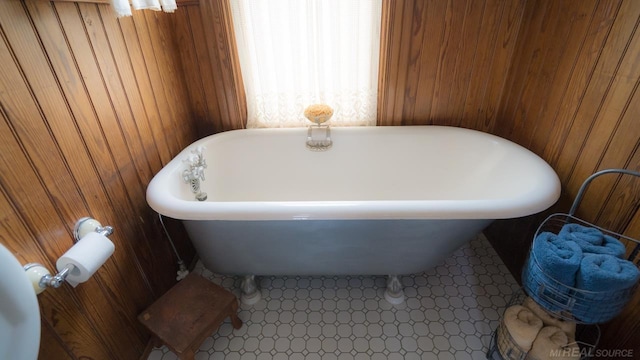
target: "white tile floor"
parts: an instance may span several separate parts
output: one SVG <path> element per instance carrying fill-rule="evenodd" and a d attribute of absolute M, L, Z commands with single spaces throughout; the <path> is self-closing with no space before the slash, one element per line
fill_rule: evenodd
<path fill-rule="evenodd" d="M 436 267 L 423 273 L 402 276 L 406 298 L 405 304 L 393 306 L 383 299 L 386 278 L 382 276 L 274 277 L 263 277 L 258 280 L 263 299 L 254 306 L 242 305 L 239 315 L 244 324 L 240 330 L 234 330 L 228 320 L 201 345 L 195 359 L 307 359 L 311 360 L 382 359 L 485 359 L 491 336 L 508 301 L 519 287 L 484 236 L 480 236 L 461 248 Z M 212 274 L 199 263 L 195 270 L 239 296 L 240 279 Z M 148 360 L 173 360 L 177 357 L 165 347 L 153 349 Z"/>

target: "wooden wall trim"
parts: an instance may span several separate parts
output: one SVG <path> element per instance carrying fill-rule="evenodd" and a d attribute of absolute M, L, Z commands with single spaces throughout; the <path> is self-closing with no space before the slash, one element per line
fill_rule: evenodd
<path fill-rule="evenodd" d="M 379 57 L 378 82 L 377 109 L 377 125 L 381 125 L 386 122 L 383 118 L 382 114 L 386 114 L 388 103 L 385 101 L 388 97 L 387 93 L 389 78 L 391 76 L 390 65 L 387 63 L 390 58 L 390 47 L 392 43 L 391 35 L 393 34 L 393 22 L 390 20 L 394 18 L 396 6 L 392 6 L 392 1 L 382 1 L 381 22 Z"/>
<path fill-rule="evenodd" d="M 224 31 L 222 34 L 223 44 L 225 45 L 223 53 L 226 57 L 224 62 L 230 70 L 230 74 L 233 79 L 232 84 L 232 88 L 234 96 L 230 99 L 234 105 L 236 116 L 233 124 L 234 128 L 245 128 L 247 115 L 246 102 L 246 96 L 237 47 L 233 22 L 231 5 L 229 0 L 219 1 L 220 7 L 221 21 L 224 27 Z"/>

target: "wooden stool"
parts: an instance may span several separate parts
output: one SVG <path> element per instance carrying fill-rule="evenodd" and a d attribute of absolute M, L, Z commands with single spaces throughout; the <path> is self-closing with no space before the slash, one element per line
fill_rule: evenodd
<path fill-rule="evenodd" d="M 233 328 L 238 329 L 243 325 L 237 314 L 238 302 L 235 296 L 225 289 L 196 274 L 192 273 L 175 285 L 165 294 L 138 316 L 139 321 L 154 335 L 154 346 L 165 345 L 181 359 L 185 360 L 194 358 L 195 353 L 204 340 L 213 333 L 226 318 L 230 316 Z"/>

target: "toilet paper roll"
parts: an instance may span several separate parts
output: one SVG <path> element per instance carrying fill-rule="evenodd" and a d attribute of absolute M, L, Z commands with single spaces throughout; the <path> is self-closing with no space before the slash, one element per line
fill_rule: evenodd
<path fill-rule="evenodd" d="M 58 271 L 62 271 L 69 264 L 74 266 L 65 280 L 74 287 L 81 283 L 87 281 L 106 261 L 113 253 L 115 249 L 114 244 L 105 236 L 95 232 L 91 232 L 82 238 L 64 254 L 57 260 L 56 266 Z"/>

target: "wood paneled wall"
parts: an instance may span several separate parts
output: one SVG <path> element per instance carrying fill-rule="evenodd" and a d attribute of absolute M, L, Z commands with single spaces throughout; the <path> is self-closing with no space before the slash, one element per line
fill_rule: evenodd
<path fill-rule="evenodd" d="M 183 63 L 191 101 L 191 108 L 201 137 L 218 132 L 245 128 L 247 115 L 245 95 L 240 70 L 238 55 L 235 45 L 234 32 L 229 1 L 211 0 L 201 0 L 199 5 L 186 7 L 184 11 L 176 13 L 176 31 L 180 53 Z"/>
<path fill-rule="evenodd" d="M 507 76 L 511 58 L 514 50 L 524 6 L 522 1 L 478 0 L 428 1 L 418 0 L 386 1 L 385 11 L 387 19 L 383 20 L 381 67 L 379 84 L 378 125 L 424 125 L 431 124 L 460 126 L 489 132 L 493 127 L 499 101 Z"/>
<path fill-rule="evenodd" d="M 0 4 L 0 174 L 0 241 L 14 253 L 22 263 L 39 262 L 55 273 L 56 259 L 73 245 L 72 232 L 76 220 L 89 215 L 116 229 L 111 238 L 116 248 L 115 253 L 92 278 L 74 289 L 67 284 L 39 295 L 42 319 L 41 359 L 138 359 L 146 345 L 148 336 L 135 317 L 175 282 L 176 260 L 153 212 L 148 207 L 145 200 L 146 185 L 155 173 L 197 135 L 173 29 L 174 16 L 154 12 L 135 12 L 133 18 L 116 19 L 109 5 L 65 2 L 2 0 Z M 187 262 L 195 253 L 182 231 L 174 231 L 174 239 Z"/>
<path fill-rule="evenodd" d="M 553 210 L 566 212 L 584 180 L 599 169 L 614 168 L 640 169 L 640 95 L 637 91 L 640 80 L 640 1 L 581 1 L 527 0 L 517 46 L 493 131 L 497 135 L 513 140 L 537 153 L 553 166 L 562 181 L 563 199 Z M 640 238 L 640 180 L 625 176 L 608 175 L 594 181 L 580 205 L 578 216 L 634 238 Z M 511 270 L 518 277 L 528 248 L 536 228 L 546 214 L 521 219 L 495 222 L 486 232 Z M 601 348 L 634 349 L 634 354 L 640 352 L 640 303 L 637 298 L 626 312 L 604 328 Z"/>

